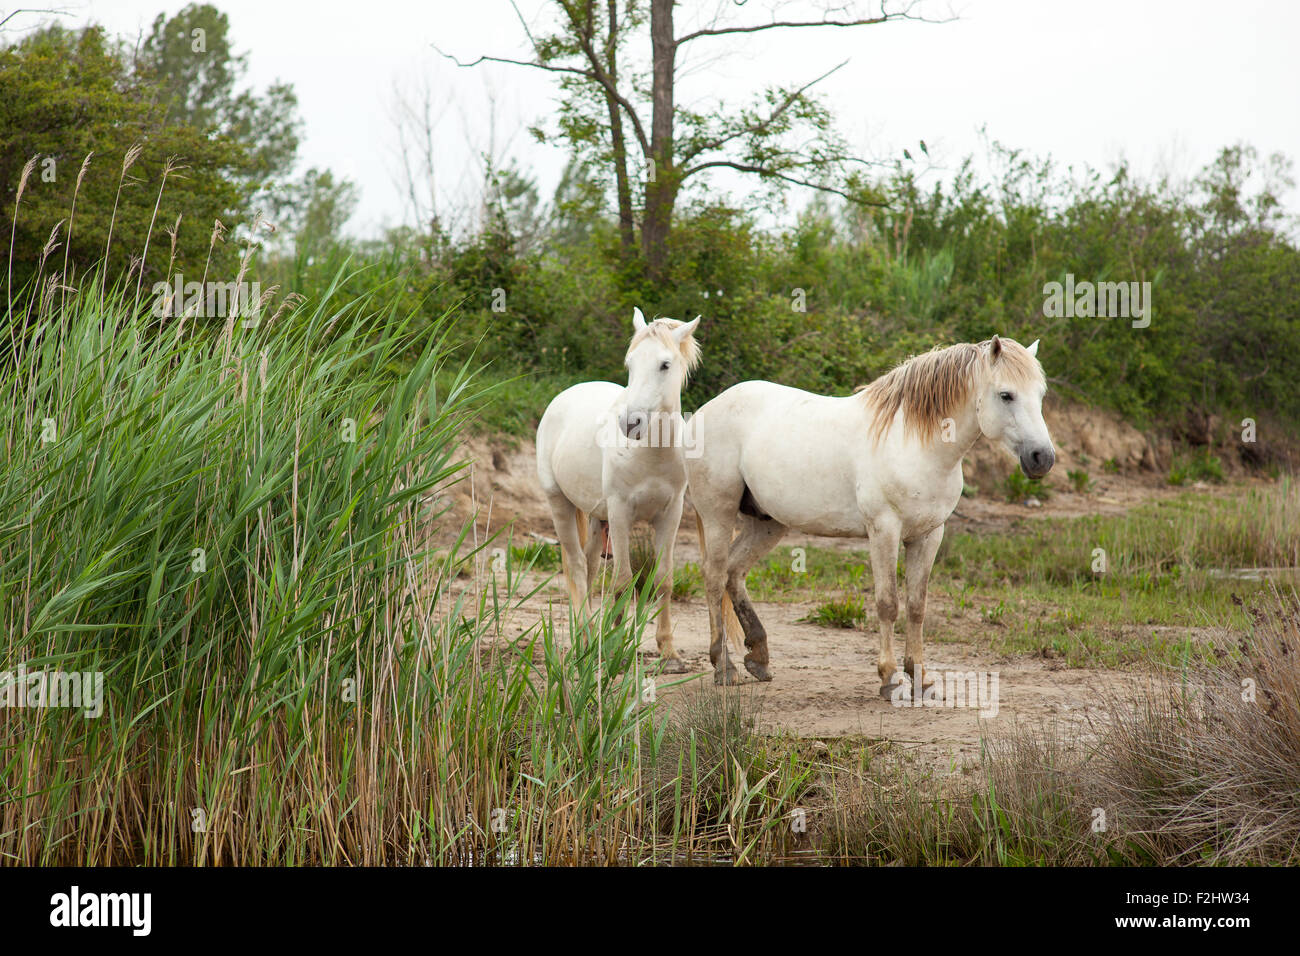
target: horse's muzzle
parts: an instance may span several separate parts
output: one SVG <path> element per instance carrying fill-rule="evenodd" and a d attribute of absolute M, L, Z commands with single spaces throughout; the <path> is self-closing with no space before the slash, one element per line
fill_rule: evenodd
<path fill-rule="evenodd" d="M 1051 470 L 1055 461 L 1054 451 L 1049 445 L 1023 451 L 1020 455 L 1020 462 L 1022 469 L 1026 476 L 1032 479 L 1042 478 Z"/>
<path fill-rule="evenodd" d="M 621 416 L 620 423 L 624 434 L 630 439 L 635 440 L 639 440 L 642 427 L 648 417 L 645 413 L 635 412 L 629 412 Z"/>

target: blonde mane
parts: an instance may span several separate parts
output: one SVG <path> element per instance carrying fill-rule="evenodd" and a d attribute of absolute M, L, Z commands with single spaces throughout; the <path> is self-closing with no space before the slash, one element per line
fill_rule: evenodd
<path fill-rule="evenodd" d="M 872 410 L 871 433 L 874 442 L 882 438 L 901 407 L 904 414 L 904 427 L 918 435 L 925 442 L 931 442 L 943 423 L 968 398 L 975 383 L 977 370 L 989 368 L 989 350 L 992 340 L 977 343 L 962 343 L 916 355 L 859 390 Z M 1041 366 L 1025 347 L 1009 339 L 1002 338 L 998 364 L 1004 369 L 1008 383 L 1020 386 L 1029 386 L 1045 382 Z"/>
<path fill-rule="evenodd" d="M 671 318 L 661 318 L 648 323 L 645 328 L 635 333 L 628 348 L 625 359 L 640 345 L 648 339 L 654 339 L 669 348 L 678 348 L 686 368 L 687 376 L 698 366 L 701 355 L 701 347 L 692 334 L 688 335 L 679 345 L 671 334 L 673 330 L 685 323 Z"/>

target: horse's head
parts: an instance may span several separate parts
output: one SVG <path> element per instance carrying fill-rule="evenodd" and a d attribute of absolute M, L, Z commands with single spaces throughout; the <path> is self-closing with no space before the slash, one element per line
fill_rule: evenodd
<path fill-rule="evenodd" d="M 1023 471 L 1029 478 L 1042 478 L 1052 469 L 1055 459 L 1052 441 L 1042 414 L 1042 401 L 1046 391 L 1046 382 L 1041 366 L 1036 358 L 1038 340 L 1027 348 L 1010 339 L 1001 339 L 996 335 L 984 345 L 983 374 L 976 393 L 976 411 L 982 433 L 992 441 L 1000 443 L 1018 457 Z"/>
<path fill-rule="evenodd" d="M 647 431 L 655 414 L 680 414 L 680 393 L 689 373 L 698 364 L 700 348 L 692 336 L 701 321 L 699 316 L 689 323 L 663 318 L 647 323 L 640 309 L 634 309 L 634 335 L 625 358 L 625 364 L 629 372 L 628 384 L 619 418 L 620 429 L 631 439 L 638 439 Z"/>

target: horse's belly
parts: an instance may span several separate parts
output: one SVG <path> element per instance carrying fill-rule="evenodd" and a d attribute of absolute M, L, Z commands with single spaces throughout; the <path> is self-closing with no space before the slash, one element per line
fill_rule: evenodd
<path fill-rule="evenodd" d="M 755 505 L 765 514 L 786 526 L 806 533 L 834 537 L 861 537 L 868 533 L 867 523 L 857 504 L 852 482 L 823 473 L 802 475 L 797 483 L 797 493 L 792 493 L 785 483 L 756 479 L 750 489 Z"/>
<path fill-rule="evenodd" d="M 869 530 L 860 513 L 823 513 L 816 514 L 791 515 L 792 520 L 780 522 L 809 534 L 831 537 L 868 537 Z"/>

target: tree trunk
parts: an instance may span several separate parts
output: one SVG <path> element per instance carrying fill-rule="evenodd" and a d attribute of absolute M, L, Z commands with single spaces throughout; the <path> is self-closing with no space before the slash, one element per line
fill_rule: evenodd
<path fill-rule="evenodd" d="M 635 244 L 635 231 L 630 184 L 628 176 L 626 146 L 620 105 L 606 88 L 605 99 L 609 115 L 616 185 L 622 253 L 625 257 L 629 256 Z M 618 36 L 617 0 L 607 0 L 608 18 L 608 35 L 606 51 L 607 71 L 612 82 L 617 83 L 617 65 L 616 48 Z"/>
<path fill-rule="evenodd" d="M 678 185 L 678 178 L 673 163 L 675 44 L 673 21 L 673 7 L 675 0 L 651 0 L 651 32 L 653 65 L 652 84 L 652 108 L 650 169 L 646 175 L 654 177 L 645 185 L 645 208 L 642 230 L 642 245 L 650 278 L 657 280 L 662 278 L 666 262 L 666 247 Z"/>

